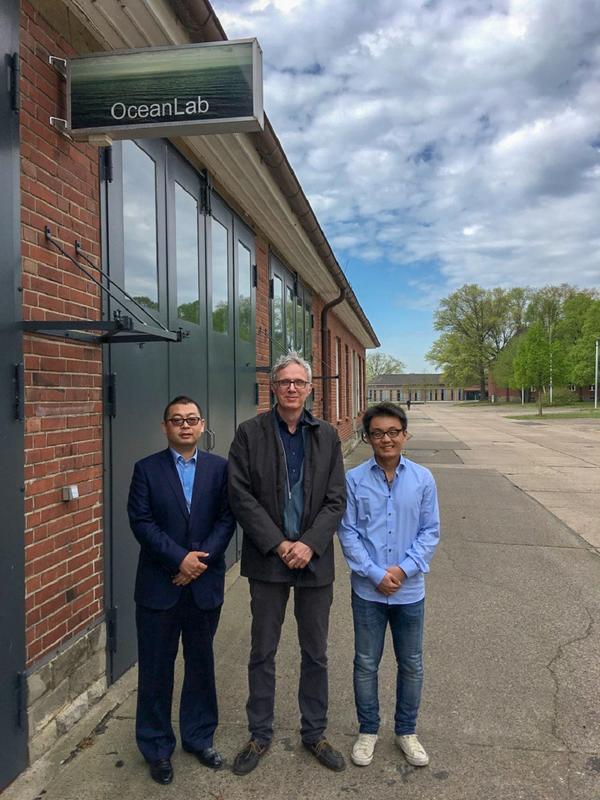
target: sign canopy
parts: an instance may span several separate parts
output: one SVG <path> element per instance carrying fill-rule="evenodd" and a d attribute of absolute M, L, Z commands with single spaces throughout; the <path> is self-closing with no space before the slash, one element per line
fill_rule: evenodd
<path fill-rule="evenodd" d="M 67 64 L 67 123 L 70 134 L 78 140 L 103 133 L 114 139 L 144 138 L 262 130 L 264 123 L 262 92 L 262 52 L 256 39 L 149 48 L 93 54 L 71 59 Z"/>

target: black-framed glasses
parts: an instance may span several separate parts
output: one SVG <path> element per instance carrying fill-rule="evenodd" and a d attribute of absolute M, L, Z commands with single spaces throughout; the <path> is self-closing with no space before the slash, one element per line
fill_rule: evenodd
<path fill-rule="evenodd" d="M 305 388 L 309 383 L 308 381 L 301 379 L 283 379 L 272 382 L 277 386 L 282 389 L 286 389 L 290 388 L 293 383 L 297 389 L 301 390 Z"/>
<path fill-rule="evenodd" d="M 383 431 L 379 429 L 373 429 L 375 430 L 365 432 L 366 436 L 371 439 L 379 440 L 383 439 L 386 435 L 393 440 L 397 438 L 401 434 L 405 432 L 405 429 L 392 428 L 387 430 Z"/>
<path fill-rule="evenodd" d="M 166 420 L 176 427 L 183 427 L 184 424 L 186 424 L 190 427 L 196 427 L 202 420 L 202 418 L 198 416 L 194 416 L 184 417 L 175 416 Z"/>

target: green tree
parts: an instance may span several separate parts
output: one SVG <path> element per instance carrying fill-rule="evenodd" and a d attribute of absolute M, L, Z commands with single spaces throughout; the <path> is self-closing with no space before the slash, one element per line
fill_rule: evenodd
<path fill-rule="evenodd" d="M 200 319 L 199 304 L 199 299 L 191 302 L 178 305 L 178 315 L 180 319 L 193 323 L 199 323 Z"/>
<path fill-rule="evenodd" d="M 404 372 L 405 368 L 404 363 L 394 356 L 381 352 L 373 352 L 366 355 L 366 372 L 367 384 L 380 375 L 389 374 L 396 374 Z"/>
<path fill-rule="evenodd" d="M 595 341 L 600 338 L 600 300 L 592 300 L 584 315 L 581 327 L 581 334 L 569 350 L 569 358 L 568 380 L 579 386 L 590 385 L 594 383 L 595 377 Z"/>
<path fill-rule="evenodd" d="M 563 317 L 565 303 L 578 292 L 575 288 L 567 284 L 562 284 L 558 286 L 546 286 L 532 292 L 527 309 L 526 318 L 528 323 L 540 322 L 547 333 L 554 331 L 556 327 Z"/>
<path fill-rule="evenodd" d="M 492 326 L 490 332 L 490 337 L 495 354 L 499 354 L 512 340 L 526 329 L 526 313 L 529 301 L 530 290 L 520 287 L 514 287 L 509 290 L 497 288 L 491 290 L 492 312 Z"/>
<path fill-rule="evenodd" d="M 557 335 L 567 347 L 571 347 L 581 337 L 583 326 L 588 310 L 594 303 L 598 301 L 598 294 L 593 290 L 575 291 L 570 297 L 565 300 L 562 311 L 562 317 L 557 326 Z"/>
<path fill-rule="evenodd" d="M 152 310 L 158 310 L 159 306 L 157 301 L 153 300 L 146 296 L 134 296 L 133 299 L 138 303 L 143 306 Z"/>
<path fill-rule="evenodd" d="M 542 322 L 538 321 L 532 324 L 520 338 L 513 363 L 514 373 L 514 380 L 517 386 L 530 387 L 537 391 L 538 414 L 542 416 L 543 395 L 551 380 L 560 383 L 565 380 L 566 370 L 564 351 L 557 340 L 550 340 Z"/>
<path fill-rule="evenodd" d="M 217 304 L 212 313 L 212 326 L 214 331 L 221 333 L 227 333 L 229 329 L 229 307 L 227 301 L 222 301 Z"/>
<path fill-rule="evenodd" d="M 492 367 L 494 381 L 497 387 L 501 387 L 507 389 L 519 389 L 524 388 L 517 384 L 514 371 L 514 362 L 518 349 L 521 338 L 523 334 L 519 334 L 514 337 L 502 350 L 497 357 Z"/>
<path fill-rule="evenodd" d="M 561 379 L 554 373 L 553 363 L 557 348 L 563 361 L 567 364 L 573 360 L 569 356 L 582 334 L 582 327 L 587 311 L 597 294 L 592 290 L 580 290 L 568 284 L 557 286 L 546 286 L 533 293 L 526 315 L 528 322 L 537 322 L 542 325 L 550 345 L 549 354 L 551 370 L 549 378 L 550 396 L 553 400 L 553 387 L 564 381 L 582 385 L 572 370 L 568 369 Z"/>
<path fill-rule="evenodd" d="M 480 381 L 480 375 L 477 368 L 479 357 L 478 351 L 469 338 L 457 332 L 445 332 L 435 341 L 426 356 L 427 360 L 442 368 L 444 373 L 444 381 L 447 385 L 455 387 L 471 385 Z"/>
<path fill-rule="evenodd" d="M 527 299 L 527 291 L 522 288 L 486 290 L 475 284 L 467 284 L 441 301 L 435 316 L 434 328 L 442 333 L 425 357 L 443 371 L 446 382 L 450 385 L 463 385 L 474 382 L 479 383 L 481 396 L 486 397 L 487 376 L 490 365 L 515 335 L 524 330 Z"/>

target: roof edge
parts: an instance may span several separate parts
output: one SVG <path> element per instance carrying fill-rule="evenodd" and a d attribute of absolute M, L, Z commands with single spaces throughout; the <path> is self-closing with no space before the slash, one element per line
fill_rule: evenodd
<path fill-rule="evenodd" d="M 380 342 L 372 326 L 360 304 L 348 280 L 339 264 L 297 177 L 266 114 L 264 130 L 260 132 L 247 134 L 254 143 L 257 151 L 314 247 L 323 263 L 339 288 L 345 290 L 346 300 L 356 315 L 372 342 L 372 347 L 380 347 Z M 192 41 L 222 41 L 228 38 L 209 0 L 167 0 L 178 20 L 184 26 Z"/>

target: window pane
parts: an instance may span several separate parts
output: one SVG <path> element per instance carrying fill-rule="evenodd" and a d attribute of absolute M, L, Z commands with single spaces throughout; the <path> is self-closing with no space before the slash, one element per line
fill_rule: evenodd
<path fill-rule="evenodd" d="M 250 342 L 251 338 L 252 306 L 252 275 L 251 252 L 242 242 L 238 240 L 238 322 L 239 338 L 244 341 Z"/>
<path fill-rule="evenodd" d="M 151 309 L 158 310 L 157 232 L 156 215 L 156 170 L 154 161 L 139 147 L 131 141 L 123 141 L 123 201 L 125 289 L 138 302 Z"/>
<path fill-rule="evenodd" d="M 277 275 L 273 275 L 272 323 L 272 336 L 273 362 L 283 353 L 283 283 L 281 278 Z"/>
<path fill-rule="evenodd" d="M 229 330 L 228 267 L 228 230 L 220 223 L 212 217 L 212 321 L 213 331 L 227 334 Z"/>
<path fill-rule="evenodd" d="M 286 324 L 286 340 L 285 347 L 287 351 L 294 350 L 294 331 L 295 327 L 294 322 L 294 297 L 292 288 L 286 286 L 286 306 L 285 310 Z"/>
<path fill-rule="evenodd" d="M 196 199 L 176 183 L 175 188 L 176 244 L 177 305 L 179 318 L 194 323 L 200 323 L 198 261 L 198 208 Z"/>

